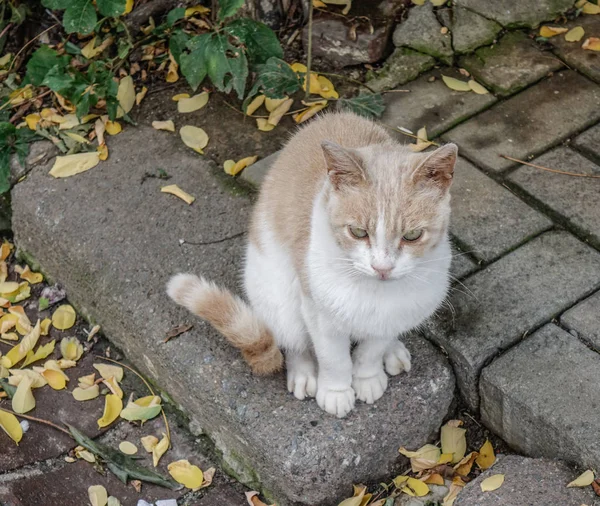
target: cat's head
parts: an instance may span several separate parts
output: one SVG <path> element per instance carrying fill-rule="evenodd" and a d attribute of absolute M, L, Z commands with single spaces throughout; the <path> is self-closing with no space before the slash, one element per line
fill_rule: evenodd
<path fill-rule="evenodd" d="M 355 149 L 344 148 L 326 140 L 322 145 L 328 172 L 328 187 L 326 191 L 326 206 L 329 220 L 337 244 L 344 251 L 344 257 L 339 260 L 350 274 L 382 280 L 398 279 L 412 272 L 425 262 L 429 253 L 446 238 L 450 212 L 450 189 L 458 148 L 453 144 L 447 144 L 430 153 L 412 153 L 403 146 L 390 144 L 376 145 Z"/>

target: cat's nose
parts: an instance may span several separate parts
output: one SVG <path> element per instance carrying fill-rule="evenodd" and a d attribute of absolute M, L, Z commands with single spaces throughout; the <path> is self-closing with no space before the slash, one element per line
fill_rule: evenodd
<path fill-rule="evenodd" d="M 380 263 L 372 263 L 371 266 L 377 274 L 379 279 L 383 280 L 388 279 L 391 273 L 393 267 L 389 264 Z"/>

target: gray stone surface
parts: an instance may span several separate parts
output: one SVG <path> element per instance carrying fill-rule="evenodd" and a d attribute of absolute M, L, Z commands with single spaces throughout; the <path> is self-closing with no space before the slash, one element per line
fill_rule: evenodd
<path fill-rule="evenodd" d="M 369 73 L 367 77 L 367 82 L 372 89 L 376 91 L 384 91 L 406 83 L 414 79 L 420 74 L 432 68 L 435 63 L 435 59 L 428 55 L 406 48 L 397 48 L 386 61 L 382 69 L 376 72 Z"/>
<path fill-rule="evenodd" d="M 417 336 L 406 341 L 413 355 L 413 371 L 392 380 L 389 390 L 376 405 L 361 404 L 343 421 L 322 412 L 313 400 L 301 403 L 286 392 L 284 376 L 254 377 L 239 355 L 225 340 L 169 300 L 163 290 L 169 276 L 182 270 L 200 273 L 235 288 L 243 258 L 243 238 L 237 237 L 246 227 L 250 206 L 248 200 L 231 195 L 218 179 L 222 171 L 169 136 L 144 124 L 112 138 L 110 159 L 88 172 L 59 181 L 47 176 L 48 166 L 37 168 L 13 190 L 14 228 L 18 245 L 37 260 L 50 277 L 67 285 L 73 304 L 102 325 L 106 334 L 143 373 L 166 390 L 181 409 L 194 418 L 216 444 L 228 468 L 242 481 L 257 487 L 259 482 L 283 506 L 296 502 L 313 506 L 335 502 L 352 482 L 375 480 L 389 471 L 398 458 L 398 446 L 419 447 L 435 434 L 453 402 L 454 377 L 443 355 Z M 159 191 L 164 182 L 151 178 L 140 184 L 143 173 L 162 166 L 173 178 L 166 184 L 176 184 L 198 198 L 192 206 Z M 195 329 L 164 345 L 163 338 L 170 327 L 192 322 Z"/>
<path fill-rule="evenodd" d="M 275 161 L 280 152 L 276 151 L 265 158 L 259 160 L 250 166 L 243 170 L 240 176 L 241 180 L 255 188 L 260 187 L 268 170 Z"/>
<path fill-rule="evenodd" d="M 486 268 L 468 277 L 449 299 L 454 309 L 444 308 L 428 327 L 427 335 L 446 350 L 453 366 L 462 395 L 473 410 L 477 409 L 479 398 L 477 386 L 479 373 L 484 365 L 497 354 L 513 345 L 527 332 L 548 321 L 574 303 L 600 287 L 600 254 L 565 232 L 547 232 L 514 251 Z"/>
<path fill-rule="evenodd" d="M 479 47 L 491 44 L 495 39 L 501 28 L 499 24 L 468 9 L 456 6 L 452 11 L 452 19 L 449 27 L 452 32 L 452 44 L 455 52 L 459 54 L 470 53 Z"/>
<path fill-rule="evenodd" d="M 460 279 L 474 272 L 479 267 L 478 264 L 473 261 L 468 254 L 455 244 L 453 244 L 453 256 L 450 269 L 450 273 L 455 279 Z"/>
<path fill-rule="evenodd" d="M 585 237 L 596 245 L 600 245 L 600 178 L 592 179 L 577 177 L 554 173 L 527 166 L 522 166 L 510 175 L 509 179 L 515 183 L 526 192 L 541 202 L 547 207 L 559 215 L 559 218 L 577 229 Z M 600 166 L 591 161 L 580 154 L 566 147 L 559 147 L 533 160 L 535 164 L 554 169 L 577 173 L 595 175 L 600 176 Z"/>
<path fill-rule="evenodd" d="M 562 461 L 543 459 L 534 459 L 513 455 L 500 456 L 494 466 L 466 485 L 458 496 L 454 506 L 575 506 L 596 504 L 593 491 L 590 486 L 585 489 L 571 488 L 566 488 L 566 484 L 576 478 L 578 474 L 575 470 Z M 480 485 L 483 480 L 495 474 L 504 474 L 505 478 L 503 485 L 497 490 L 490 492 L 482 492 Z"/>
<path fill-rule="evenodd" d="M 409 10 L 407 18 L 397 25 L 393 35 L 393 42 L 396 47 L 408 47 L 432 56 L 450 65 L 453 59 L 452 39 L 450 33 L 441 34 L 442 26 L 433 11 L 433 5 L 428 2 L 420 6 L 414 6 Z"/>
<path fill-rule="evenodd" d="M 591 350 L 575 337 L 552 324 L 548 324 L 527 338 L 483 370 L 480 387 L 481 391 L 481 413 L 483 422 L 514 448 L 527 455 L 557 458 L 576 463 L 585 468 L 597 469 L 600 464 L 600 419 L 597 412 L 600 407 L 600 354 Z"/>
<path fill-rule="evenodd" d="M 581 49 L 583 43 L 589 36 L 600 37 L 600 16 L 596 15 L 582 15 L 573 20 L 563 26 L 570 29 L 577 26 L 583 27 L 585 31 L 584 37 L 579 42 L 567 42 L 563 36 L 556 36 L 549 39 L 549 41 L 555 48 L 555 53 L 567 63 L 570 67 L 578 70 L 600 84 L 600 53 L 594 51 Z"/>
<path fill-rule="evenodd" d="M 575 0 L 506 0 L 491 2 L 488 0 L 455 0 L 455 5 L 467 8 L 497 22 L 506 27 L 534 27 L 538 25 L 543 21 L 550 21 L 573 6 Z"/>
<path fill-rule="evenodd" d="M 474 166 L 462 158 L 459 158 L 456 166 L 453 184 L 451 191 L 452 199 L 451 204 L 452 210 L 451 231 L 470 252 L 483 261 L 488 262 L 524 242 L 530 237 L 550 228 L 552 224 L 550 220 L 530 207 L 504 187 L 485 175 Z"/>
<path fill-rule="evenodd" d="M 15 183 L 24 176 L 36 166 L 47 163 L 48 160 L 58 154 L 58 149 L 49 141 L 41 141 L 30 144 L 30 149 L 24 164 L 21 164 L 17 156 L 13 155 L 10 160 L 11 184 Z"/>
<path fill-rule="evenodd" d="M 482 95 L 455 91 L 447 87 L 441 79 L 441 71 L 433 70 L 404 85 L 403 89 L 411 90 L 407 93 L 388 93 L 383 96 L 387 107 L 380 121 L 391 126 L 407 128 L 415 133 L 423 126 L 427 127 L 428 137 L 433 138 L 441 134 L 449 129 L 493 104 L 497 99 L 491 94 Z M 444 69 L 444 75 L 465 79 L 458 72 L 451 69 Z M 407 137 L 397 133 L 397 138 L 406 142 Z M 435 81 L 429 82 L 433 76 Z"/>
<path fill-rule="evenodd" d="M 477 79 L 486 85 L 499 95 L 510 95 L 541 79 L 564 66 L 562 62 L 547 52 L 543 52 L 537 47 L 535 42 L 522 32 L 509 32 L 501 38 L 499 42 L 493 46 L 477 49 L 475 53 L 461 58 L 459 63 Z"/>
<path fill-rule="evenodd" d="M 443 135 L 443 139 L 458 143 L 462 154 L 481 167 L 491 171 L 502 171 L 515 165 L 515 162 L 504 159 L 498 155 L 505 155 L 524 160 L 540 153 L 557 144 L 562 140 L 592 125 L 600 119 L 600 87 L 589 80 L 573 71 L 562 71 L 536 85 L 480 114 L 476 119 L 458 126 Z"/>
<path fill-rule="evenodd" d="M 573 145 L 588 156 L 596 161 L 596 163 L 600 163 L 600 145 L 599 141 L 600 137 L 600 124 L 599 124 L 587 130 L 573 140 Z"/>
<path fill-rule="evenodd" d="M 599 291 L 578 304 L 563 314 L 560 320 L 562 325 L 571 330 L 580 338 L 600 352 L 600 292 Z"/>

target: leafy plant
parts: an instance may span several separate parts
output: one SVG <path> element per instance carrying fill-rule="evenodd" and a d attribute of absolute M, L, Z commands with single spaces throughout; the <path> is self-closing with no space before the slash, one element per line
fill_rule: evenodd
<path fill-rule="evenodd" d="M 52 10 L 64 10 L 62 22 L 64 28 L 67 33 L 78 33 L 84 35 L 92 34 L 98 22 L 97 12 L 104 17 L 115 18 L 124 14 L 133 7 L 133 0 L 97 0 L 95 7 L 93 0 L 42 0 L 42 5 Z"/>
<path fill-rule="evenodd" d="M 27 129 L 17 129 L 13 124 L 7 122 L 0 122 L 0 193 L 4 193 L 10 189 L 10 157 L 14 152 L 17 156 L 20 162 L 23 166 L 26 157 L 29 152 L 29 144 L 35 135 L 33 132 Z"/>

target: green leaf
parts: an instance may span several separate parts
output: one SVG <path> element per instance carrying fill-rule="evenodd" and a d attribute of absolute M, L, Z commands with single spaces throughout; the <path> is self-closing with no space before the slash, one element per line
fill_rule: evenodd
<path fill-rule="evenodd" d="M 38 49 L 36 50 L 30 58 L 27 64 L 27 77 L 32 84 L 39 87 L 43 82 L 49 70 L 56 66 L 63 68 L 67 66 L 69 61 L 69 57 L 65 55 L 59 56 L 57 52 L 47 46 L 43 45 Z"/>
<path fill-rule="evenodd" d="M 245 0 L 218 0 L 219 7 L 219 11 L 218 16 L 221 21 L 225 19 L 234 15 L 244 3 Z"/>
<path fill-rule="evenodd" d="M 3 389 L 7 394 L 10 399 L 15 395 L 16 391 L 16 387 L 9 384 L 7 380 L 5 379 L 0 379 L 0 389 Z"/>
<path fill-rule="evenodd" d="M 99 12 L 104 16 L 109 17 L 118 17 L 125 13 L 126 5 L 126 0 L 97 0 L 96 4 Z"/>
<path fill-rule="evenodd" d="M 199 49 L 190 53 L 183 53 L 180 57 L 180 68 L 182 73 L 193 90 L 196 91 L 201 83 L 207 75 L 207 68 L 203 49 Z"/>
<path fill-rule="evenodd" d="M 246 47 L 248 58 L 251 63 L 256 63 L 261 64 L 266 62 L 270 57 L 283 58 L 283 51 L 275 32 L 266 25 L 248 18 L 241 18 L 233 21 L 224 28 L 227 33 L 236 38 Z"/>
<path fill-rule="evenodd" d="M 69 7 L 70 0 L 42 0 L 42 5 L 47 8 L 51 10 L 61 10 L 65 9 Z"/>
<path fill-rule="evenodd" d="M 169 42 L 169 49 L 178 64 L 181 65 L 180 58 L 181 55 L 185 49 L 190 39 L 189 35 L 182 30 L 175 30 L 171 35 Z"/>
<path fill-rule="evenodd" d="M 380 117 L 385 109 L 385 105 L 381 94 L 365 93 L 361 92 L 358 96 L 348 99 L 339 99 L 337 102 L 337 106 L 338 110 L 345 110 L 350 111 L 362 116 L 371 118 L 376 117 Z"/>
<path fill-rule="evenodd" d="M 40 311 L 42 311 L 48 308 L 49 306 L 49 299 L 44 297 L 40 297 L 38 303 L 39 304 L 38 309 Z"/>
<path fill-rule="evenodd" d="M 270 57 L 266 64 L 260 67 L 258 77 L 254 87 L 254 91 L 260 89 L 268 98 L 279 99 L 284 98 L 284 96 L 292 94 L 301 88 L 301 83 L 298 76 L 290 67 L 286 62 L 278 58 Z"/>
<path fill-rule="evenodd" d="M 10 157 L 11 153 L 9 147 L 0 147 L 0 194 L 7 192 L 10 188 Z"/>
<path fill-rule="evenodd" d="M 180 19 L 184 18 L 185 14 L 185 8 L 174 8 L 168 13 L 167 18 L 167 24 L 171 27 Z"/>
<path fill-rule="evenodd" d="M 63 16 L 63 27 L 67 33 L 78 33 L 84 35 L 92 33 L 97 22 L 96 11 L 91 0 L 71 0 L 68 7 Z"/>

